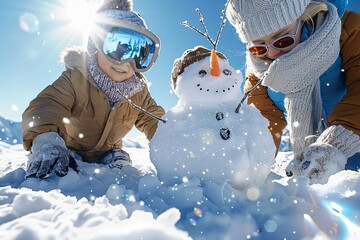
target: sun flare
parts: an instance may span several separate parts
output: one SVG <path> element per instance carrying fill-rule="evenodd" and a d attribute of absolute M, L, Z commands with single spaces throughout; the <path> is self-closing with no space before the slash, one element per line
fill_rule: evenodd
<path fill-rule="evenodd" d="M 95 13 L 98 8 L 100 0 L 61 0 L 64 7 L 64 12 L 62 13 L 64 17 L 69 23 L 68 27 L 70 31 L 76 34 L 81 34 L 83 37 L 83 42 L 86 41 L 88 35 L 95 22 Z"/>

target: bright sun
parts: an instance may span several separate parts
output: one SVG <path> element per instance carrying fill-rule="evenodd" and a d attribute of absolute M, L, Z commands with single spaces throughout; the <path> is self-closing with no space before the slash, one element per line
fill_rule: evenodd
<path fill-rule="evenodd" d="M 99 5 L 100 0 L 61 0 L 62 3 L 65 9 L 63 15 L 70 23 L 69 27 L 73 32 L 77 33 L 81 33 L 83 37 L 87 39 L 88 33 L 89 35 L 90 30 L 93 26 L 94 22 L 95 13 Z"/>

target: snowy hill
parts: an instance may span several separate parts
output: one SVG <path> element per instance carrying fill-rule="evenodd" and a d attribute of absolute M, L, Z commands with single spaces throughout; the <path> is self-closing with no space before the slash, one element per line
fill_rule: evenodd
<path fill-rule="evenodd" d="M 21 144 L 22 142 L 21 123 L 22 122 L 15 122 L 4 118 L 0 116 L 0 140 L 9 144 Z"/>

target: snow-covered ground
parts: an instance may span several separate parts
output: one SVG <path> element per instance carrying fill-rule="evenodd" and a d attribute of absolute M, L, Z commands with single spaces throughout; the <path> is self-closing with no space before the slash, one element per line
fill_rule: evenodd
<path fill-rule="evenodd" d="M 21 145 L 9 145 L 0 141 L 0 239 L 36 240 L 41 239 L 198 239 L 210 240 L 253 239 L 360 239 L 360 172 L 342 171 L 330 177 L 326 184 L 310 184 L 308 179 L 301 177 L 285 178 L 285 168 L 292 155 L 289 151 L 288 140 L 284 134 L 280 152 L 274 161 L 275 147 L 265 121 L 253 106 L 243 105 L 239 113 L 234 113 L 241 91 L 235 86 L 243 81 L 241 75 L 224 60 L 220 60 L 220 77 L 209 76 L 209 58 L 189 66 L 178 78 L 176 93 L 180 100 L 177 105 L 164 116 L 168 122 L 159 126 L 150 145 L 145 138 L 125 139 L 124 150 L 129 153 L 133 161 L 133 166 L 126 166 L 121 170 L 98 164 L 91 164 L 79 161 L 81 172 L 77 173 L 72 170 L 64 177 L 58 177 L 54 174 L 45 180 L 33 178 L 24 179 L 28 153 L 23 150 Z"/>
<path fill-rule="evenodd" d="M 273 167 L 273 171 L 266 184 L 239 190 L 234 189 L 227 183 L 204 181 L 195 178 L 184 179 L 182 184 L 164 187 L 153 172 L 154 168 L 149 159 L 149 150 L 146 140 L 141 139 L 127 140 L 125 150 L 129 152 L 133 159 L 135 167 L 142 171 L 129 167 L 120 171 L 96 164 L 80 163 L 81 173 L 77 174 L 70 170 L 68 175 L 62 178 L 51 176 L 48 180 L 24 179 L 27 154 L 20 145 L 10 145 L 0 142 L 0 239 L 158 239 L 342 239 L 360 239 L 360 234 L 360 174 L 352 171 L 343 171 L 331 177 L 328 183 L 323 185 L 310 185 L 305 178 L 281 178 L 285 164 L 291 157 L 291 152 L 280 152 Z"/>

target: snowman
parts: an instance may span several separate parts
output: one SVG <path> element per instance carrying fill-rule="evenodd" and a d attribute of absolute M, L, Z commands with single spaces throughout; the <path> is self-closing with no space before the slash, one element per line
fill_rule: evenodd
<path fill-rule="evenodd" d="M 160 122 L 156 132 L 150 143 L 150 158 L 156 168 L 158 177 L 165 186 L 169 186 L 186 182 L 193 178 L 203 181 L 228 182 L 237 188 L 264 182 L 273 163 L 276 149 L 271 135 L 267 127 L 269 123 L 254 106 L 242 105 L 239 111 L 235 112 L 238 102 L 243 96 L 240 86 L 243 80 L 241 72 L 233 68 L 223 54 L 215 50 L 217 43 L 207 37 L 214 47 L 212 50 L 199 46 L 185 51 L 181 57 L 175 60 L 172 71 L 172 81 L 173 91 L 179 99 L 176 105 L 165 114 L 166 123 Z M 184 25 L 193 28 L 184 21 Z M 205 26 L 205 32 L 204 36 L 208 36 Z"/>

